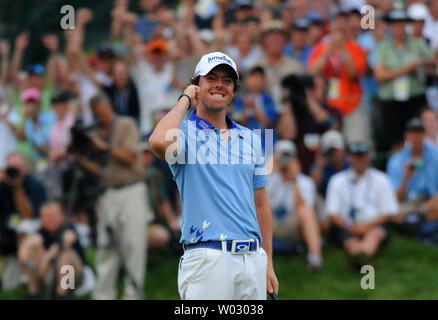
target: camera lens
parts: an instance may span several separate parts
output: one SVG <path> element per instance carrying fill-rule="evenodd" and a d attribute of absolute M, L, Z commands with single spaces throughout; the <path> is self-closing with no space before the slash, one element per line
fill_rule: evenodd
<path fill-rule="evenodd" d="M 6 171 L 6 176 L 10 179 L 15 179 L 19 177 L 20 175 L 20 170 L 14 167 L 7 167 L 5 173 Z"/>

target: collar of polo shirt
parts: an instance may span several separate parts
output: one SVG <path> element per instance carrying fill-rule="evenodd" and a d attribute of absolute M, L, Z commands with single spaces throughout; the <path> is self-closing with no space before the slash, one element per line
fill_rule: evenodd
<path fill-rule="evenodd" d="M 199 129 L 216 129 L 214 126 L 207 121 L 201 118 L 196 115 L 196 109 L 193 109 L 191 113 L 189 119 L 191 121 L 195 121 L 196 123 L 196 127 Z M 229 129 L 238 129 L 237 124 L 228 116 L 230 115 L 226 115 L 226 120 L 229 127 Z"/>

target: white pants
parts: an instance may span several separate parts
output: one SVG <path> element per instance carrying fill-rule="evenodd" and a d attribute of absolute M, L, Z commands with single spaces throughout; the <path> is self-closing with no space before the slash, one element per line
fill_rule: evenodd
<path fill-rule="evenodd" d="M 121 261 L 120 261 L 116 250 L 113 246 L 109 246 L 110 239 L 106 229 L 107 225 L 111 227 L 119 243 L 120 249 L 123 255 L 124 263 L 134 279 L 138 287 L 142 290 L 145 276 L 147 239 L 148 205 L 147 200 L 146 185 L 143 183 L 138 183 L 119 189 L 108 189 L 102 196 L 99 201 L 97 232 L 97 238 L 98 248 L 96 251 L 96 262 L 97 280 L 94 292 L 94 299 L 99 300 L 113 300 L 117 298 L 117 290 L 116 285 Z M 140 294 L 126 277 L 125 279 L 125 286 L 124 299 L 141 299 Z"/>
<path fill-rule="evenodd" d="M 266 280 L 267 264 L 267 256 L 265 251 L 261 248 L 257 251 L 248 254 L 238 255 L 232 254 L 225 250 L 221 250 L 206 248 L 198 248 L 194 249 L 186 250 L 180 260 L 178 276 L 178 289 L 182 300 L 266 300 L 267 296 Z"/>

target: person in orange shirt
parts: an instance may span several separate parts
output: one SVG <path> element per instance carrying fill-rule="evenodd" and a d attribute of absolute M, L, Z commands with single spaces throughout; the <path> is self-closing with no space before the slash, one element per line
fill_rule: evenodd
<path fill-rule="evenodd" d="M 362 92 L 359 81 L 359 77 L 365 74 L 367 68 L 366 53 L 357 43 L 346 38 L 347 33 L 345 19 L 345 14 L 339 13 L 330 21 L 330 34 L 323 39 L 320 44 L 316 45 L 310 56 L 308 66 L 310 72 L 314 74 L 321 74 L 327 79 L 329 83 L 327 99 L 327 103 L 341 112 L 343 116 L 343 132 L 348 142 L 363 140 L 370 142 L 369 121 L 369 116 L 366 110 L 362 104 Z"/>

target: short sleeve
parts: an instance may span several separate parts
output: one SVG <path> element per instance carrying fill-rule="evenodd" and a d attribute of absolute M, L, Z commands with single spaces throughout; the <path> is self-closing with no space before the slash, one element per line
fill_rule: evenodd
<path fill-rule="evenodd" d="M 307 205 L 314 207 L 315 205 L 316 192 L 316 188 L 314 182 L 310 178 L 306 177 L 305 177 L 299 185 L 300 194 Z"/>
<path fill-rule="evenodd" d="M 340 196 L 341 194 L 338 189 L 338 184 L 336 183 L 336 179 L 331 178 L 328 184 L 326 199 L 326 211 L 329 216 L 337 215 L 341 214 L 341 201 Z"/>
<path fill-rule="evenodd" d="M 253 179 L 253 188 L 256 189 L 262 188 L 268 185 L 269 181 L 265 165 L 265 158 L 262 153 L 261 141 L 259 136 L 254 133 L 252 134 L 253 140 L 253 146 L 255 153 L 255 160 L 256 158 Z"/>
<path fill-rule="evenodd" d="M 376 65 L 379 64 L 385 65 L 385 48 L 384 43 L 379 43 L 376 50 Z"/>
<path fill-rule="evenodd" d="M 387 172 L 388 176 L 393 188 L 396 190 L 398 190 L 401 184 L 403 176 L 404 171 L 403 173 L 404 168 L 400 165 L 402 163 L 401 162 L 398 155 L 391 157 L 390 159 L 387 166 Z"/>
<path fill-rule="evenodd" d="M 398 213 L 399 209 L 398 203 L 395 192 L 390 182 L 389 178 L 385 175 L 383 175 L 380 185 L 379 199 L 378 204 L 378 212 L 384 214 L 395 215 Z"/>
<path fill-rule="evenodd" d="M 134 121 L 130 119 L 126 118 L 118 121 L 123 121 L 119 130 L 121 136 L 120 140 L 116 138 L 116 147 L 128 150 L 134 153 L 138 153 L 139 137 L 139 132 L 137 127 Z"/>

